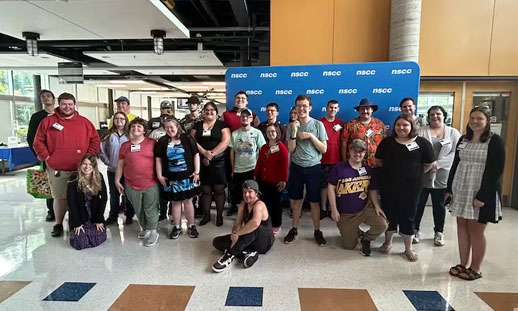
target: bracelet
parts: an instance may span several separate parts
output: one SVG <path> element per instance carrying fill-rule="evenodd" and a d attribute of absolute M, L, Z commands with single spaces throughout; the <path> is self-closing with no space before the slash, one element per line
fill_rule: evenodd
<path fill-rule="evenodd" d="M 292 140 L 296 140 L 297 137 L 295 136 L 296 137 L 291 136 L 290 139 Z"/>

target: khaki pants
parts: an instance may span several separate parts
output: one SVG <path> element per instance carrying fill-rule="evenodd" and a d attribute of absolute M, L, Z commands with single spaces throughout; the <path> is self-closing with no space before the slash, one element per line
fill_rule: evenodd
<path fill-rule="evenodd" d="M 68 181 L 70 177 L 74 172 L 64 171 L 57 171 L 47 166 L 47 172 L 49 183 L 51 190 L 51 194 L 53 199 L 59 199 L 63 200 L 67 198 L 67 193 Z M 56 176 L 57 172 L 59 176 Z"/>
<path fill-rule="evenodd" d="M 136 190 L 127 184 L 126 184 L 124 189 L 125 193 L 132 205 L 138 218 L 139 223 L 143 230 L 154 230 L 158 229 L 159 209 L 159 187 L 156 185 L 154 185 L 145 190 Z"/>
<path fill-rule="evenodd" d="M 364 223 L 370 226 L 370 230 L 365 233 L 364 238 L 370 241 L 374 240 L 387 229 L 388 225 L 383 216 L 377 216 L 374 206 L 370 200 L 363 210 L 355 214 L 341 214 L 339 222 L 336 224 L 339 230 L 342 238 L 342 244 L 345 249 L 355 249 L 358 241 L 358 232 L 360 223 Z"/>

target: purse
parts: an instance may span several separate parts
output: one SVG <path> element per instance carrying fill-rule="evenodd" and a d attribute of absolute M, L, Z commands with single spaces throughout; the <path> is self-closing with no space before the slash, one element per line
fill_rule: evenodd
<path fill-rule="evenodd" d="M 39 169 L 27 169 L 27 178 L 26 185 L 27 193 L 35 198 L 39 198 L 44 199 L 52 198 L 50 186 L 47 173 L 43 168 L 43 164 L 41 161 Z"/>

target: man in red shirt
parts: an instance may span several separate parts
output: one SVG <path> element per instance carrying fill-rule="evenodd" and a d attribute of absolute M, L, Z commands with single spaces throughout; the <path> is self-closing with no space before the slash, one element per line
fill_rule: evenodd
<path fill-rule="evenodd" d="M 76 110 L 76 101 L 74 95 L 67 93 L 63 93 L 58 98 L 58 105 L 53 114 L 42 120 L 38 128 L 34 141 L 33 147 L 38 158 L 46 163 L 49 182 L 54 203 L 53 207 L 56 221 L 51 234 L 54 238 L 62 235 L 63 231 L 62 223 L 67 209 L 67 202 L 66 198 L 67 190 L 67 182 L 71 174 L 77 170 L 78 163 L 85 154 L 96 155 L 100 149 L 100 140 L 95 127 L 89 120 L 84 117 L 80 116 Z"/>
<path fill-rule="evenodd" d="M 232 132 L 240 128 L 241 126 L 240 114 L 243 109 L 247 108 L 248 100 L 248 95 L 244 91 L 240 91 L 236 93 L 234 100 L 234 109 L 225 111 L 222 116 L 222 120 L 229 126 L 231 132 Z M 257 128 L 260 123 L 258 116 L 253 112 L 253 119 L 252 126 Z"/>
<path fill-rule="evenodd" d="M 340 150 L 340 137 L 343 126 L 343 121 L 339 118 L 336 117 L 339 110 L 339 103 L 335 100 L 329 100 L 326 106 L 326 116 L 319 119 L 323 124 L 328 137 L 327 150 L 322 156 L 321 163 L 321 168 L 322 176 L 320 188 L 321 188 L 321 202 L 320 219 L 323 219 L 324 217 L 329 215 L 327 207 L 327 191 L 328 177 L 335 164 L 341 161 Z"/>

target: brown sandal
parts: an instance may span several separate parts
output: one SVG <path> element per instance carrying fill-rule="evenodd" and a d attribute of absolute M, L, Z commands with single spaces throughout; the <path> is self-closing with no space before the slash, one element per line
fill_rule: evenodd
<path fill-rule="evenodd" d="M 453 276 L 457 276 L 461 273 L 466 271 L 467 270 L 466 267 L 463 266 L 459 264 L 455 266 L 450 268 L 449 270 L 449 274 Z"/>
<path fill-rule="evenodd" d="M 482 278 L 482 274 L 477 272 L 470 268 L 469 268 L 464 271 L 459 273 L 458 276 L 460 278 L 464 280 L 472 281 L 477 279 Z"/>
<path fill-rule="evenodd" d="M 406 257 L 410 262 L 414 262 L 418 260 L 418 256 L 415 251 L 411 250 L 405 250 L 404 254 Z"/>

